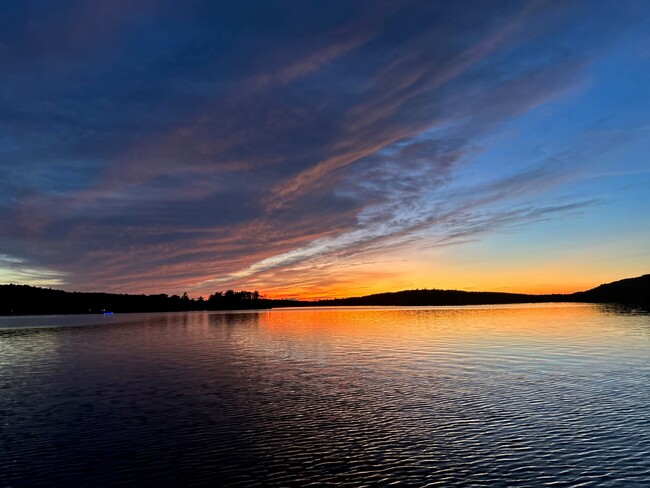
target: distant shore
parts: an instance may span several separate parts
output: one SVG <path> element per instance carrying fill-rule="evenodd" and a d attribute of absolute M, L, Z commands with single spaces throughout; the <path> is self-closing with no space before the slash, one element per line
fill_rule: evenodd
<path fill-rule="evenodd" d="M 602 285 L 592 289 L 570 294 L 553 294 L 541 295 L 510 293 L 429 289 L 409 290 L 356 297 L 311 301 L 273 299 L 265 298 L 256 291 L 235 291 L 215 292 L 206 300 L 189 298 L 186 293 L 182 296 L 161 294 L 153 295 L 139 295 L 75 292 L 21 285 L 0 285 L 0 315 L 25 315 L 103 313 L 156 312 L 267 309 L 280 307 L 359 306 L 428 306 L 513 304 L 559 302 L 622 303 L 644 305 L 650 304 L 650 273 L 639 277 L 625 279 Z"/>

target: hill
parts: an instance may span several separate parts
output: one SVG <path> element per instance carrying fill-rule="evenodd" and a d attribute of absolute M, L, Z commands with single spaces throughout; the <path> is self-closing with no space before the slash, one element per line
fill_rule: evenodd
<path fill-rule="evenodd" d="M 569 294 L 553 294 L 543 295 L 491 292 L 472 292 L 456 290 L 425 289 L 421 290 L 410 290 L 388 293 L 381 293 L 358 297 L 317 301 L 311 305 L 334 306 L 411 306 L 507 304 L 554 302 L 582 302 L 603 303 L 610 302 L 644 304 L 650 304 L 650 274 L 638 277 L 626 279 L 602 285 L 590 290 Z"/>
<path fill-rule="evenodd" d="M 575 301 L 588 302 L 595 302 L 599 303 L 606 302 L 634 303 L 643 304 L 650 304 L 650 274 L 646 274 L 638 277 L 625 279 L 601 285 L 589 290 L 568 295 Z"/>
<path fill-rule="evenodd" d="M 320 300 L 314 304 L 324 306 L 416 306 L 449 305 L 474 305 L 497 304 L 532 303 L 560 301 L 566 301 L 566 295 L 535 295 L 497 292 L 472 292 L 455 290 L 419 289 L 387 293 L 374 294 L 366 296 L 327 300 Z"/>

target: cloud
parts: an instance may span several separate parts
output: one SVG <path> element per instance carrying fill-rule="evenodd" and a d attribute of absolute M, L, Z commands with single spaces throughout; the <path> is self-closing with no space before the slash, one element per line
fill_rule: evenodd
<path fill-rule="evenodd" d="M 52 270 L 69 288 L 129 291 L 200 291 L 223 284 L 237 286 L 263 279 L 276 286 L 272 273 L 285 273 L 304 281 L 311 262 L 334 266 L 340 257 L 360 256 L 422 240 L 444 245 L 508 226 L 562 215 L 592 204 L 583 200 L 555 201 L 540 199 L 545 192 L 567 182 L 569 170 L 546 161 L 532 169 L 530 159 L 502 173 L 507 175 L 478 186 L 463 187 L 462 169 L 487 150 L 487 138 L 518 117 L 564 95 L 581 80 L 585 68 L 612 38 L 594 33 L 607 19 L 590 17 L 588 8 L 533 2 L 512 5 L 487 1 L 469 9 L 457 2 L 329 2 L 319 10 L 302 5 L 221 5 L 199 1 L 175 6 L 149 1 L 124 4 L 82 2 L 48 16 L 15 3 L 12 12 L 14 26 L 0 43 L 2 65 L 0 130 L 0 251 L 34 269 Z M 577 12 L 586 16 L 592 45 L 587 49 L 558 41 L 570 33 Z M 34 25 L 41 25 L 42 39 L 57 39 L 49 45 L 35 39 Z M 336 277 L 319 264 L 323 276 Z"/>
<path fill-rule="evenodd" d="M 6 255 L 0 253 L 0 282 L 4 283 L 25 284 L 36 284 L 40 286 L 56 286 L 65 283 L 65 274 L 52 270 L 31 267 L 21 259 Z"/>

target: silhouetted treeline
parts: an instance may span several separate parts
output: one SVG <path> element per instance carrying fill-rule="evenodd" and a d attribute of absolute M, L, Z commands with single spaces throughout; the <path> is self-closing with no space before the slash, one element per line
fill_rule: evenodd
<path fill-rule="evenodd" d="M 258 291 L 238 291 L 228 290 L 224 292 L 219 291 L 210 296 L 205 304 L 204 310 L 232 310 L 247 309 L 270 308 L 270 300 L 261 297 Z"/>
<path fill-rule="evenodd" d="M 603 303 L 608 302 L 628 303 L 643 304 L 650 304 L 650 273 L 639 277 L 625 279 L 602 285 L 587 291 L 579 292 L 570 295 L 574 301 L 595 302 Z"/>
<path fill-rule="evenodd" d="M 269 308 L 269 300 L 264 298 L 256 291 L 236 291 L 216 292 L 206 300 L 190 298 L 186 293 L 181 296 L 161 294 L 153 295 L 140 295 L 74 292 L 20 285 L 0 285 L 0 315 L 101 313 L 106 312 L 122 313 L 127 312 L 153 312 L 246 309 Z"/>
<path fill-rule="evenodd" d="M 602 285 L 590 290 L 571 294 L 552 294 L 540 295 L 494 292 L 471 292 L 455 290 L 424 289 L 375 294 L 366 296 L 328 300 L 321 300 L 310 305 L 333 306 L 416 306 L 457 305 L 509 304 L 524 303 L 563 302 L 580 302 L 603 303 L 612 302 L 634 304 L 650 304 L 650 274 L 638 277 L 626 279 Z"/>
<path fill-rule="evenodd" d="M 421 289 L 386 293 L 382 293 L 359 297 L 327 300 L 320 300 L 315 304 L 325 306 L 424 306 L 447 305 L 474 305 L 497 304 L 534 303 L 544 302 L 567 301 L 565 295 L 533 295 L 497 292 L 471 292 L 455 290 Z"/>
<path fill-rule="evenodd" d="M 557 302 L 589 302 L 600 303 L 611 302 L 644 305 L 650 304 L 650 274 L 602 285 L 590 290 L 569 294 L 536 295 L 494 292 L 471 292 L 455 290 L 411 290 L 340 299 L 312 301 L 280 300 L 265 298 L 256 291 L 219 291 L 209 296 L 208 300 L 190 298 L 187 294 L 169 296 L 164 294 L 152 295 L 137 295 L 71 292 L 21 285 L 0 285 L 0 315 L 101 313 L 148 312 L 261 309 L 276 307 L 315 306 L 403 306 L 503 304 Z"/>

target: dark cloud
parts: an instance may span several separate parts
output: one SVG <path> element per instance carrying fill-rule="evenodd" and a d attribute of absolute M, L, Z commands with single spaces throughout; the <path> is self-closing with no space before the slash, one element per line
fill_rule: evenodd
<path fill-rule="evenodd" d="M 357 253 L 431 232 L 441 241 L 572 209 L 575 202 L 550 207 L 526 208 L 472 222 L 493 203 L 529 195 L 531 180 L 539 188 L 560 179 L 563 169 L 544 167 L 534 178 L 522 168 L 512 168 L 513 178 L 494 182 L 494 188 L 447 194 L 444 205 L 439 199 L 464 160 L 481 150 L 479 141 L 504 123 L 558 95 L 576 82 L 585 64 L 609 41 L 608 17 L 593 14 L 593 4 L 481 1 L 468 6 L 462 2 L 164 2 L 144 0 L 132 2 L 7 2 L 0 24 L 0 176 L 0 250 L 6 263 L 61 273 L 61 280 L 77 289 L 170 290 L 250 276 L 320 257 Z M 591 45 L 574 46 L 570 32 L 577 18 Z M 619 11 L 616 26 L 632 21 Z"/>

